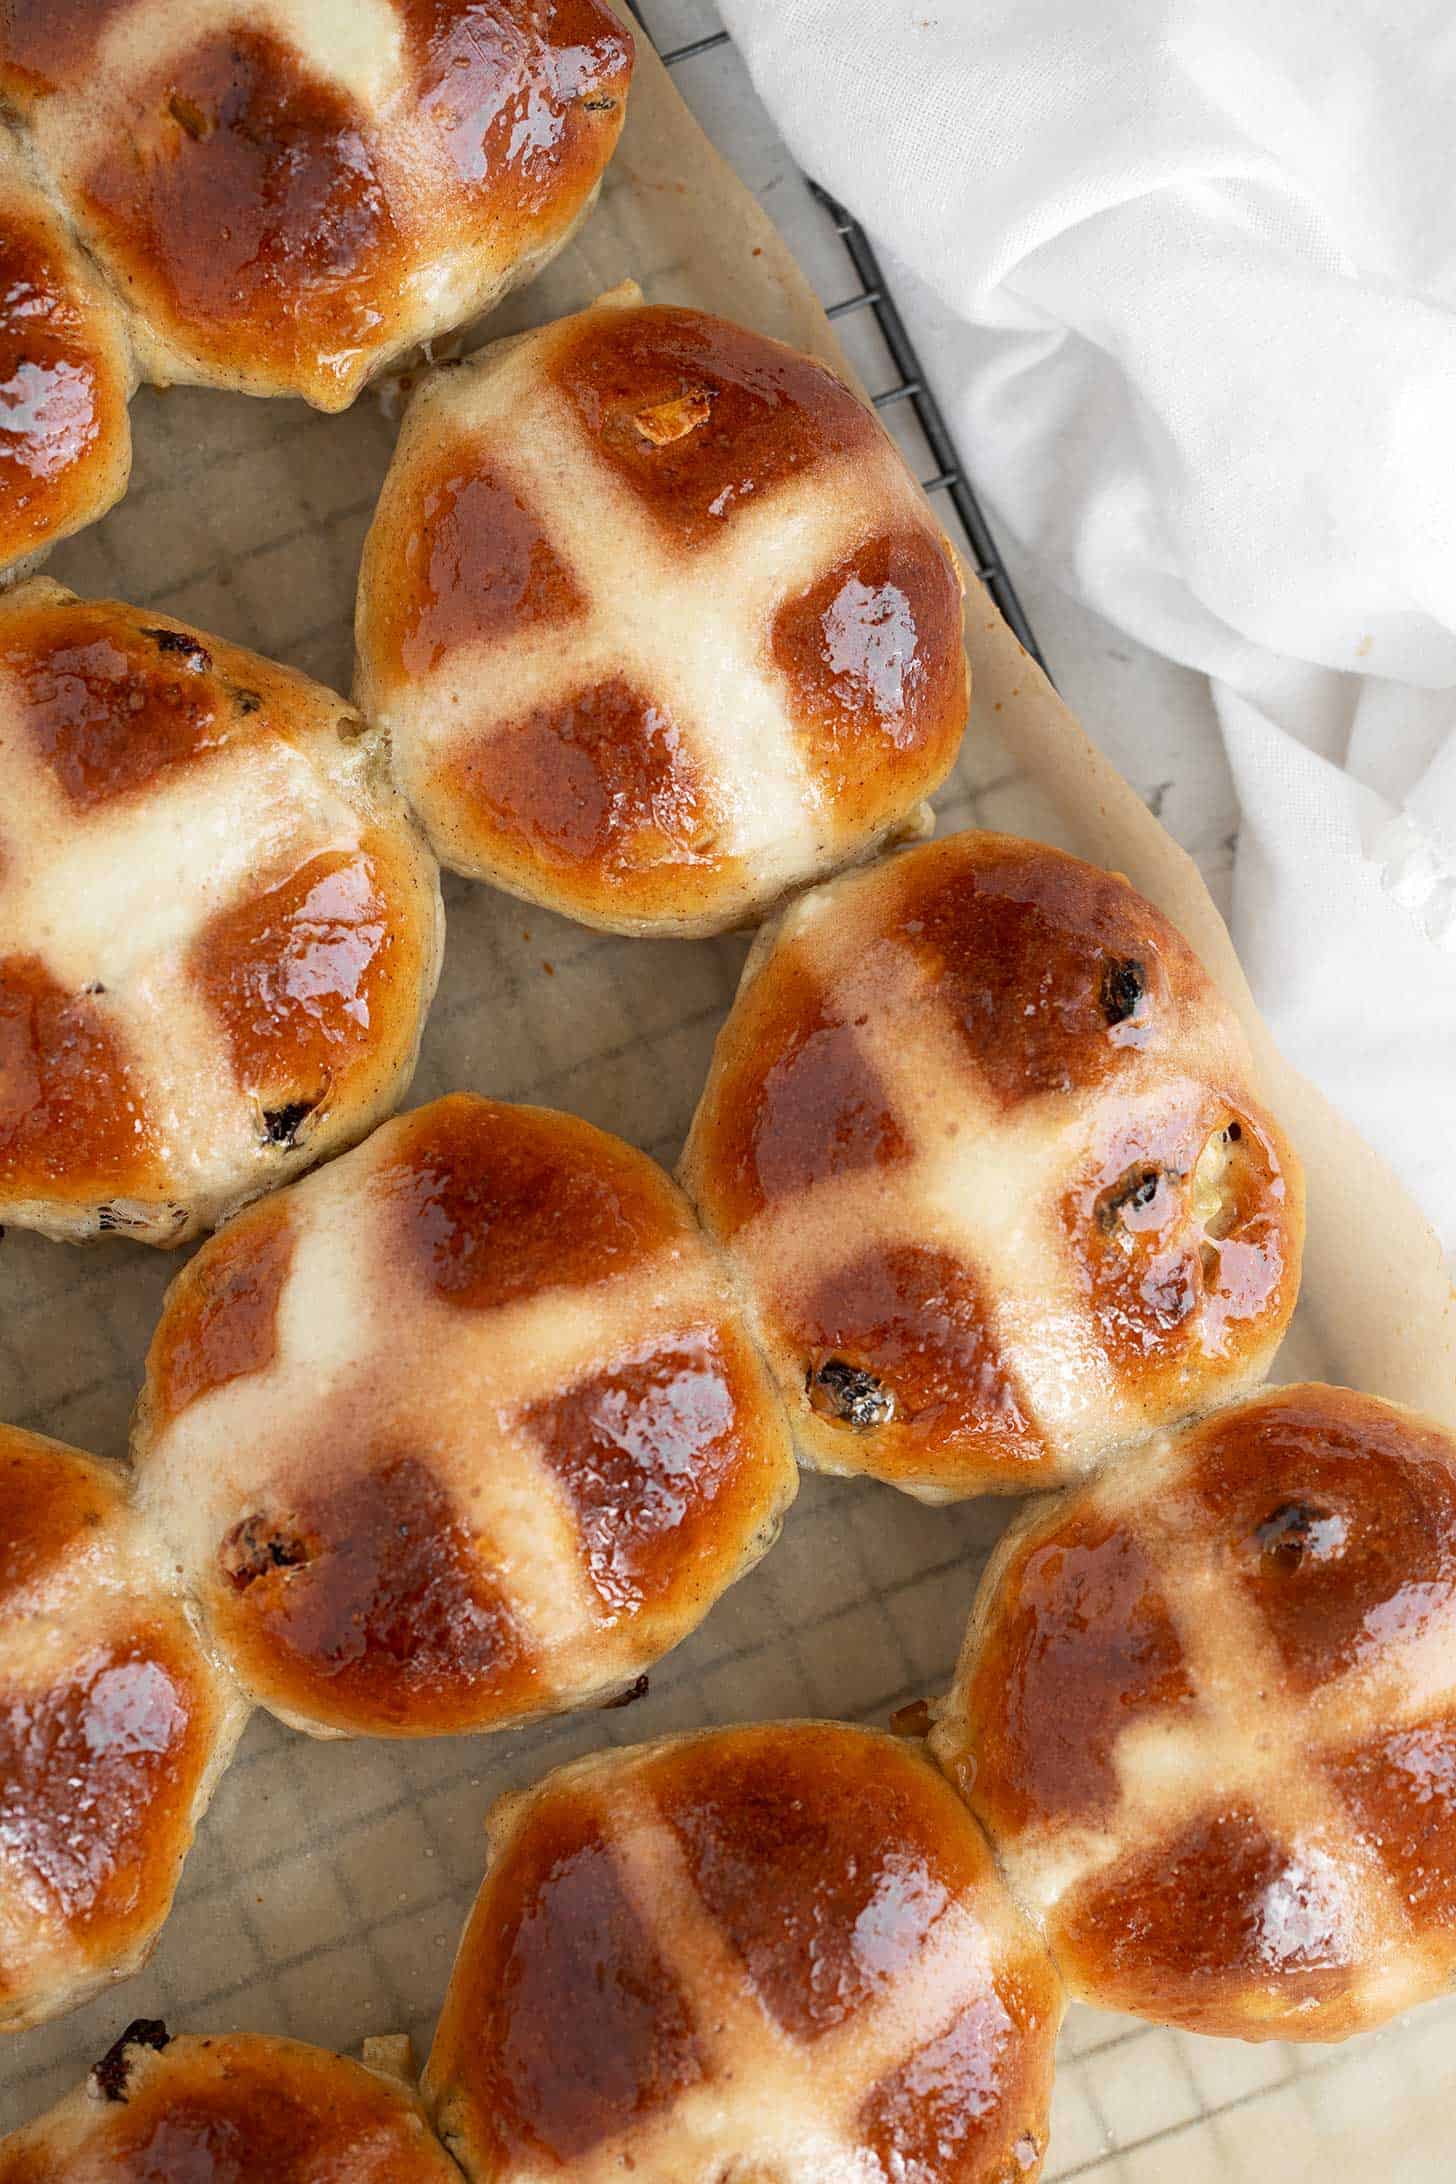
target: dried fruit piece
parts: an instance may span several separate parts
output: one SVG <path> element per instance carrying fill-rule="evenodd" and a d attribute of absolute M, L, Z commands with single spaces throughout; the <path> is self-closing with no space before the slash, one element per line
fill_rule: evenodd
<path fill-rule="evenodd" d="M 1132 958 L 1110 960 L 1104 971 L 1100 991 L 1101 1006 L 1110 1028 L 1135 1016 L 1146 998 L 1147 990 L 1145 966 L 1140 960 Z"/>
<path fill-rule="evenodd" d="M 712 407 L 712 395 L 706 388 L 696 387 L 635 412 L 632 420 L 638 432 L 654 446 L 664 446 L 679 440 L 708 420 Z"/>
<path fill-rule="evenodd" d="M 108 2102 L 125 2101 L 130 2070 L 129 2050 L 138 2046 L 161 2052 L 169 2045 L 170 2037 L 165 2022 L 159 2019 L 140 2018 L 131 2022 L 94 2066 L 90 2074 L 90 2082 L 95 2091 Z"/>
<path fill-rule="evenodd" d="M 859 1432 L 871 1431 L 892 1421 L 896 1411 L 895 1393 L 873 1375 L 838 1358 L 830 1358 L 809 1370 L 808 1393 L 811 1408 L 820 1416 L 839 1420 Z"/>

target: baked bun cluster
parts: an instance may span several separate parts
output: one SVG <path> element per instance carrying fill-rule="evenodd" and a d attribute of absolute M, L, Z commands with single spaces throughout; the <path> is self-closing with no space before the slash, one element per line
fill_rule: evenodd
<path fill-rule="evenodd" d="M 675 1186 L 646 1156 L 571 1116 L 457 1095 L 403 1117 L 315 1177 L 246 1211 L 198 1253 L 172 1287 L 150 1353 L 134 1444 L 142 1502 L 248 1694 L 297 1726 L 318 1733 L 420 1734 L 484 1729 L 621 1696 L 770 1545 L 798 1477 L 781 1409 L 740 1319 L 723 1267 Z"/>
<path fill-rule="evenodd" d="M 380 735 L 332 693 L 297 674 L 173 620 L 107 601 L 83 601 L 42 578 L 0 598 L 0 1219 L 72 1241 L 112 1232 L 159 1245 L 179 1244 L 245 1202 L 362 1136 L 396 1104 L 410 1078 L 438 972 L 444 932 L 436 867 L 389 779 Z"/>
<path fill-rule="evenodd" d="M 782 1411 L 715 1252 L 673 1181 L 645 1156 L 574 1117 L 459 1095 L 401 1117 L 319 1174 L 242 1212 L 192 1259 L 171 1288 L 149 1355 L 128 1474 L 13 1428 L 0 1428 L 0 2030 L 50 2016 L 143 1962 L 167 1910 L 192 1828 L 252 1703 L 315 1735 L 475 1732 L 641 1694 L 647 1672 L 771 1544 L 799 1477 Z"/>
<path fill-rule="evenodd" d="M 969 832 L 900 855 L 802 897 L 759 939 L 720 1039 L 681 1171 L 709 1233 L 724 1244 L 747 1291 L 805 1461 L 830 1473 L 872 1475 L 931 1501 L 1049 1486 L 1082 1476 L 1166 1423 L 1248 1391 L 1266 1372 L 1296 1302 L 1303 1223 L 1300 1171 L 1281 1130 L 1259 1103 L 1243 1032 L 1182 938 L 1126 881 L 1035 842 Z"/>
<path fill-rule="evenodd" d="M 489 1818 L 490 1866 L 460 1948 L 419 2101 L 410 2082 L 407 2042 L 365 2042 L 365 2068 L 293 2041 L 252 2036 L 172 2038 L 158 2021 L 133 2023 L 73 2095 L 0 2145 L 1 2184 L 195 2184 L 204 2176 L 282 2184 L 439 2184 L 462 2171 L 471 2184 L 634 2175 L 644 2184 L 717 2184 L 729 2175 L 771 2184 L 902 2178 L 921 2184 L 1034 2184 L 1042 2168 L 1062 1986 L 1045 1949 L 1011 1903 L 975 1821 L 926 1758 L 886 1735 L 832 1724 L 784 1723 L 677 1738 L 580 1762 L 499 1803 Z"/>
<path fill-rule="evenodd" d="M 144 1963 L 167 1914 L 193 1832 L 246 1713 L 230 1681 L 215 1670 L 193 1631 L 154 1537 L 133 1512 L 123 1473 L 60 1444 L 11 1426 L 0 1426 L 0 2030 L 17 2030 L 77 2005 Z"/>
<path fill-rule="evenodd" d="M 16 401 L 21 468 L 54 454 L 47 481 L 55 522 L 34 499 L 26 552 L 99 513 L 125 481 L 125 420 L 116 414 L 114 354 L 124 343 L 141 378 L 302 397 L 326 410 L 342 409 L 381 366 L 480 313 L 558 251 L 592 200 L 621 129 L 633 58 L 632 36 L 605 0 L 378 0 L 281 7 L 258 0 L 65 0 L 8 0 L 0 27 L 0 82 L 10 154 L 24 157 L 64 220 L 66 238 L 43 281 L 60 284 L 58 310 L 85 319 L 78 370 L 89 370 L 88 342 L 104 352 L 104 384 L 89 396 L 83 378 L 52 379 Z M 32 305 L 25 289 L 0 289 L 0 344 L 26 340 Z M 94 401 L 96 434 L 56 423 Z M 15 525 L 0 521 L 0 547 L 10 552 Z M 77 245 L 105 283 L 83 272 Z"/>
<path fill-rule="evenodd" d="M 1456 1971 L 1456 1438 L 1414 1414 L 1345 1389 L 1300 1385 L 1274 1389 L 1162 1440 L 1069 1495 L 1033 1506 L 1006 1536 L 982 1582 L 954 1689 L 931 1736 L 934 1752 L 987 1830 L 1013 1892 L 1041 1929 L 1072 1992 L 1100 2006 L 1242 2039 L 1338 2039 L 1448 1990 Z"/>
<path fill-rule="evenodd" d="M 358 605 L 358 703 L 390 732 L 397 776 L 445 864 L 590 924 L 628 933 L 706 934 L 754 920 L 788 891 L 862 857 L 893 835 L 929 830 L 923 802 L 952 766 L 969 705 L 960 578 L 949 546 L 877 417 L 822 363 L 702 311 L 645 305 L 630 283 L 584 312 L 433 374 L 412 401 L 365 549 Z"/>
<path fill-rule="evenodd" d="M 459 2174 L 433 2136 L 410 2084 L 392 2074 L 289 2039 L 257 2035 L 170 2036 L 159 2020 L 139 2020 L 131 2024 L 78 2088 L 31 2125 L 0 2143 L 0 2184 L 453 2184 Z M 393 2047 L 392 2042 L 369 2042 L 365 2052 Z"/>
<path fill-rule="evenodd" d="M 518 2184 L 545 2174 L 584 2181 L 629 2173 L 643 2184 L 713 2184 L 732 2175 L 774 2184 L 823 2184 L 826 2179 L 914 2178 L 918 2184 L 999 2184 L 1040 2174 L 1062 1990 L 1047 1953 L 1010 1903 L 979 1829 L 922 1756 L 882 1733 L 812 1722 L 729 1729 L 592 1757 L 499 1804 L 489 1821 L 490 1865 L 456 1962 L 424 2082 L 439 2131 L 474 2184 Z"/>

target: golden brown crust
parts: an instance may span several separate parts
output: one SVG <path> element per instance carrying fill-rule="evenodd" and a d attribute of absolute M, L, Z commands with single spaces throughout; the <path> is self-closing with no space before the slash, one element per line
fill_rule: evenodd
<path fill-rule="evenodd" d="M 430 2132 L 410 2090 L 342 2057 L 294 2041 L 258 2035 L 168 2037 L 162 2024 L 144 2020 L 131 2027 L 78 2091 L 0 2146 L 0 2184 L 256 2184 L 428 2184 L 449 2184 L 458 2174 Z"/>
<path fill-rule="evenodd" d="M 568 323 L 566 338 L 554 345 L 548 373 L 576 417 L 593 454 L 679 547 L 693 552 L 737 528 L 751 504 L 842 456 L 864 453 L 878 444 L 879 430 L 871 413 L 825 365 L 726 320 L 679 307 L 645 306 L 585 313 Z"/>
<path fill-rule="evenodd" d="M 172 1288 L 152 1347 L 136 1442 L 145 1498 L 248 1690 L 306 1729 L 407 1735 L 482 1728 L 611 1697 L 695 1625 L 721 1590 L 764 1550 L 794 1489 L 794 1468 L 780 1411 L 718 1265 L 671 1181 L 642 1155 L 574 1118 L 460 1095 L 408 1115 L 306 1186 L 250 1208 L 192 1260 Z"/>
<path fill-rule="evenodd" d="M 131 370 L 116 309 L 0 130 L 0 574 L 20 564 L 104 513 L 124 490 L 131 462 L 127 405 Z"/>
<path fill-rule="evenodd" d="M 131 310 L 148 375 L 303 396 L 325 408 L 343 407 L 380 362 L 471 317 L 560 246 L 596 188 L 620 130 L 632 63 L 632 37 L 602 0 L 381 0 L 355 8 L 334 0 L 287 21 L 243 1 L 223 21 L 205 4 L 115 6 L 112 0 L 13 0 L 0 49 L 0 82 L 73 220 Z"/>
<path fill-rule="evenodd" d="M 960 581 L 950 552 L 875 416 L 821 363 L 703 312 L 644 305 L 627 286 L 588 311 L 434 377 L 413 403 L 364 553 L 358 613 L 361 703 L 389 726 L 403 781 L 446 862 L 588 921 L 621 930 L 713 931 L 750 918 L 802 881 L 853 860 L 910 823 L 954 759 L 969 702 Z"/>
<path fill-rule="evenodd" d="M 803 1722 L 712 1732 L 583 1761 L 502 1806 L 492 1820 L 493 1860 L 461 1946 L 425 2079 L 439 2129 L 476 2184 L 553 2171 L 581 2180 L 629 2170 L 648 2184 L 698 2184 L 739 2172 L 772 2183 L 840 2173 L 912 2174 L 926 2184 L 979 2184 L 1040 2171 L 1061 1992 L 1050 1963 L 1006 1899 L 981 1836 L 914 1750 L 879 1733 Z"/>
<path fill-rule="evenodd" d="M 929 1498 L 1057 1484 L 1187 1412 L 1239 1393 L 1264 1371 L 1295 1303 L 1302 1232 L 1302 1188 L 1291 1148 L 1257 1101 L 1243 1036 L 1184 941 L 1127 883 L 1037 843 L 969 833 L 915 850 L 803 898 L 760 946 L 721 1037 L 684 1160 L 683 1177 L 709 1229 L 735 1257 L 808 1460 L 835 1472 L 867 1471 Z"/>
<path fill-rule="evenodd" d="M 988 1571 L 932 1748 L 989 1832 L 1013 1888 L 1041 1922 L 1071 1990 L 1096 2004 L 1243 2038 L 1341 2038 L 1445 1988 L 1456 1958 L 1456 1440 L 1413 1414 L 1347 1390 L 1300 1385 L 1271 1391 L 1157 1444 L 1114 1476 L 1033 1510 Z"/>
<path fill-rule="evenodd" d="M 131 1511 L 122 1474 L 72 1450 L 13 1427 L 0 1427 L 0 1904 L 0 2030 L 33 2024 L 66 2008 L 143 1962 L 168 1911 L 195 1824 L 241 1724 L 242 1708 L 201 1651 Z"/>
<path fill-rule="evenodd" d="M 171 1244 L 360 1134 L 392 1104 L 408 1078 L 438 967 L 443 922 L 434 867 L 384 770 L 379 738 L 327 690 L 173 620 L 33 582 L 0 604 L 0 1060 L 0 1215 L 77 1238 L 111 1229 Z"/>

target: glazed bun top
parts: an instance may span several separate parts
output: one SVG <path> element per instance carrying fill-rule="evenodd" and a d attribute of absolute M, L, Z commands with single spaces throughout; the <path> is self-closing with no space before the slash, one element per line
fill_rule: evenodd
<path fill-rule="evenodd" d="M 798 1477 L 779 1405 L 743 1327 L 723 1269 L 675 1185 L 642 1153 L 568 1115 L 456 1095 L 405 1116 L 302 1185 L 247 1210 L 195 1257 L 171 1289 L 150 1353 L 135 1445 L 143 1499 L 248 1691 L 305 1730 L 413 1734 L 484 1729 L 617 1696 L 701 1619 L 716 1598 L 769 1545 Z"/>
<path fill-rule="evenodd" d="M 986 1827 L 1014 1892 L 1041 1924 L 1072 1990 L 1096 2005 L 1244 2038 L 1337 2040 L 1447 1989 L 1456 1970 L 1456 1438 L 1412 1413 L 1344 1389 L 1306 1385 L 1275 1389 L 1164 1441 L 1071 1496 L 1034 1509 L 1004 1542 L 980 1592 L 954 1690 L 931 1742 Z"/>
<path fill-rule="evenodd" d="M 0 602 L 0 1218 L 68 1239 L 112 1232 L 172 1245 L 361 1134 L 393 1106 L 408 1079 L 438 968 L 443 926 L 435 867 L 388 778 L 379 736 L 336 696 L 305 678 L 172 620 L 110 602 L 84 601 L 38 578 Z"/>
<path fill-rule="evenodd" d="M 754 919 L 788 890 L 860 857 L 893 834 L 923 830 L 922 801 L 951 767 L 969 700 L 959 573 L 920 491 L 873 413 L 820 362 L 702 311 L 644 305 L 630 282 L 587 311 L 435 374 L 412 401 L 364 554 L 358 609 L 359 703 L 390 729 L 398 775 L 444 862 L 586 922 L 628 932 L 708 933 Z"/>
<path fill-rule="evenodd" d="M 144 377 L 302 396 L 326 410 L 344 407 L 381 362 L 474 316 L 556 250 L 588 203 L 620 133 L 632 62 L 631 33 L 601 0 L 235 0 L 8 0 L 0 36 L 0 91 L 79 235 L 125 303 Z"/>
<path fill-rule="evenodd" d="M 0 2031 L 30 2025 L 77 2004 L 142 1963 L 168 1910 L 193 1827 L 242 1723 L 243 1705 L 202 1653 L 151 1542 L 132 1512 L 121 1471 L 16 1427 L 0 1426 Z"/>
<path fill-rule="evenodd" d="M 990 1490 L 1024 1491 L 1076 1477 L 1173 1418 L 1237 1395 L 1263 1377 L 1296 1301 L 1303 1219 L 1299 1170 L 1283 1134 L 1258 1103 L 1244 1035 L 1182 938 L 1127 882 L 1037 843 L 969 832 L 912 851 L 811 893 L 759 945 L 721 1036 L 684 1160 L 683 1177 L 706 1222 L 737 1262 L 806 1457 L 830 1472 L 867 1472 L 933 1500 Z"/>
<path fill-rule="evenodd" d="M 404 2085 L 360 2064 L 294 2040 L 258 2035 L 169 2037 L 159 2020 L 138 2020 L 124 2033 L 83 2084 L 44 2116 L 0 2144 L 0 2184 L 459 2184 L 458 2173 L 428 2130 L 417 2100 Z"/>
<path fill-rule="evenodd" d="M 17 149 L 0 128 L 0 576 L 16 569 L 57 541 L 104 514 L 124 491 L 130 468 L 130 434 L 127 408 L 131 371 L 116 306 L 29 174 Z"/>
<path fill-rule="evenodd" d="M 912 2177 L 920 2184 L 993 2184 L 1040 2175 L 1062 1989 L 1047 1955 L 1006 1897 L 980 1831 L 919 1752 L 878 1732 L 813 1723 L 727 1729 L 591 1758 L 504 1802 L 490 1818 L 491 1864 L 459 1952 L 425 2079 L 438 2130 L 479 2184 L 512 2184 L 546 2174 L 583 2183 L 629 2173 L 643 2184 L 712 2184 L 729 2175 L 767 2184 L 860 2184 L 865 2178 Z"/>

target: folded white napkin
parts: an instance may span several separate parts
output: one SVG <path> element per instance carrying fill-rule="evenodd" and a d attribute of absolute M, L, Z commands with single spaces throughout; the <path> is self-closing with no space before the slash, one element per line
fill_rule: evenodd
<path fill-rule="evenodd" d="M 885 252 L 939 394 L 999 519 L 1069 588 L 1145 644 L 1208 674 L 1242 812 L 1234 882 L 1234 938 L 1275 1036 L 1396 1166 L 1456 1253 L 1456 18 L 1444 0 L 816 0 L 723 0 L 758 87 L 804 166 L 860 215 Z"/>

